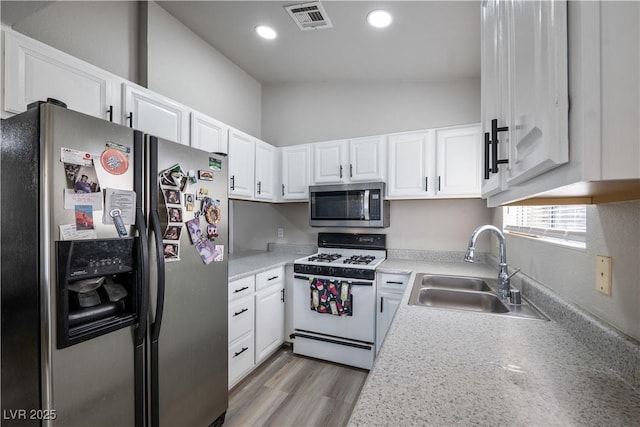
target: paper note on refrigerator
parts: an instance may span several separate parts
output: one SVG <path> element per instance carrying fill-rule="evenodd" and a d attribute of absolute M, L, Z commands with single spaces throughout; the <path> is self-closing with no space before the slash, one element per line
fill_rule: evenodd
<path fill-rule="evenodd" d="M 103 224 L 113 224 L 113 219 L 110 215 L 110 212 L 115 209 L 119 209 L 124 225 L 133 225 L 135 222 L 135 209 L 136 195 L 135 191 L 107 188 L 105 191 L 105 207 L 103 215 Z"/>

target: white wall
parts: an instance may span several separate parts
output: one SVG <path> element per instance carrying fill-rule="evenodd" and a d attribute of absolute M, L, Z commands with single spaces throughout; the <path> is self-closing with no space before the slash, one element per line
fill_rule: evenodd
<path fill-rule="evenodd" d="M 370 82 L 287 84 L 264 84 L 262 97 L 263 123 L 262 131 L 264 140 L 279 146 L 388 133 L 478 122 L 480 118 L 480 83 L 479 78 L 459 81 L 434 83 L 422 82 Z"/>
<path fill-rule="evenodd" d="M 486 207 L 485 201 L 478 199 L 453 199 L 449 200 L 419 200 L 391 201 L 390 227 L 382 229 L 313 228 L 308 225 L 308 203 L 293 203 L 270 205 L 262 203 L 239 201 L 234 201 L 234 251 L 240 252 L 246 250 L 265 250 L 268 242 L 300 244 L 317 244 L 317 232 L 357 232 L 386 234 L 388 249 L 409 249 L 439 251 L 465 251 L 471 234 L 477 226 L 490 223 L 490 212 Z M 489 242 L 488 237 L 480 239 L 477 247 L 479 251 L 489 251 Z M 284 239 L 277 239 L 277 228 L 284 228 Z"/>
<path fill-rule="evenodd" d="M 523 273 L 542 283 L 565 299 L 572 302 L 632 337 L 640 340 L 640 201 L 587 206 L 587 223 L 586 250 L 573 249 L 555 245 L 524 237 L 508 235 L 507 240 L 508 263 L 512 266 L 521 268 Z M 596 290 L 595 281 L 596 255 L 612 256 L 612 296 L 603 295 Z M 493 209 L 493 224 L 502 228 L 502 208 Z"/>
<path fill-rule="evenodd" d="M 57 1 L 15 24 L 12 28 L 17 31 L 101 68 L 128 80 L 138 82 L 139 78 L 138 61 L 138 3 L 125 1 Z"/>
<path fill-rule="evenodd" d="M 148 88 L 178 101 L 256 137 L 261 138 L 261 122 L 262 90 L 260 84 L 211 46 L 153 2 L 148 2 L 148 35 L 147 46 Z"/>

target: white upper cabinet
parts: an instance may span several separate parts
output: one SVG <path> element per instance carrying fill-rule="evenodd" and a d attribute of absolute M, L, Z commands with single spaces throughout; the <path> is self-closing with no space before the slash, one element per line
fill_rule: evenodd
<path fill-rule="evenodd" d="M 53 98 L 65 103 L 68 108 L 79 112 L 119 123 L 120 113 L 120 84 L 123 80 L 105 71 L 51 47 L 12 31 L 3 30 L 5 54 L 4 61 L 4 101 L 3 110 L 12 113 L 21 113 L 27 109 L 27 105 L 33 102 Z"/>
<path fill-rule="evenodd" d="M 481 188 L 481 166 L 480 161 L 482 154 L 482 144 L 479 125 L 445 129 L 437 129 L 436 134 L 437 180 L 437 195 L 442 196 L 458 196 L 479 197 Z"/>
<path fill-rule="evenodd" d="M 435 195 L 436 186 L 435 177 L 435 131 L 428 130 L 419 132 L 396 134 L 388 136 L 388 160 L 387 197 L 392 198 L 420 198 Z"/>
<path fill-rule="evenodd" d="M 196 111 L 191 111 L 191 146 L 208 152 L 219 153 L 228 153 L 228 139 L 229 127 L 223 123 Z"/>
<path fill-rule="evenodd" d="M 324 142 L 313 144 L 314 171 L 313 175 L 315 184 L 344 183 L 366 181 L 383 181 L 385 176 L 384 136 L 374 136 L 353 139 Z"/>
<path fill-rule="evenodd" d="M 129 84 L 123 84 L 123 96 L 124 100 L 123 115 L 123 124 L 160 138 L 186 145 L 189 145 L 189 119 L 190 109 L 168 98 L 143 88 Z"/>
<path fill-rule="evenodd" d="M 534 1 L 515 0 L 507 3 L 490 0 L 483 3 L 481 27 L 482 35 L 482 113 L 483 133 L 488 133 L 491 147 L 489 159 L 491 172 L 483 187 L 485 196 L 521 183 L 568 162 L 568 111 L 567 48 L 567 6 L 565 1 Z"/>
<path fill-rule="evenodd" d="M 230 127 L 229 134 L 229 179 L 230 183 L 229 192 L 229 196 L 239 196 L 243 198 L 253 198 L 254 194 L 255 174 L 255 138 L 247 134 Z"/>
<path fill-rule="evenodd" d="M 510 37 L 512 45 L 511 56 L 512 93 L 511 97 L 513 116 L 509 127 L 512 141 L 510 153 L 510 169 L 507 179 L 509 185 L 517 184 L 558 166 L 568 161 L 568 95 L 567 60 L 567 6 L 565 1 L 543 1 L 537 2 L 520 0 L 512 2 Z"/>
<path fill-rule="evenodd" d="M 308 143 L 301 145 L 289 146 L 280 148 L 281 158 L 281 173 L 282 177 L 281 196 L 283 200 L 307 200 L 309 195 L 308 191 L 310 172 L 310 165 L 311 147 Z"/>
<path fill-rule="evenodd" d="M 275 167 L 276 148 L 268 143 L 259 140 L 255 140 L 255 180 L 254 197 L 257 199 L 270 201 L 274 199 L 275 173 Z"/>
<path fill-rule="evenodd" d="M 342 183 L 346 182 L 346 177 L 344 167 L 347 162 L 348 150 L 348 144 L 346 140 L 339 140 L 337 141 L 323 142 L 313 144 L 313 160 L 314 164 L 313 171 L 313 180 L 314 184 L 319 184 Z"/>
<path fill-rule="evenodd" d="M 358 181 L 380 181 L 384 180 L 385 175 L 384 136 L 375 136 L 371 137 L 359 138 L 349 140 L 349 180 L 353 182 Z"/>

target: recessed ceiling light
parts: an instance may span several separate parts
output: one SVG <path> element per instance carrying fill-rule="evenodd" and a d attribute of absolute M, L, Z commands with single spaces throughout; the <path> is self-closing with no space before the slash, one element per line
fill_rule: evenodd
<path fill-rule="evenodd" d="M 386 11 L 382 10 L 374 10 L 367 15 L 367 20 L 369 24 L 377 28 L 383 28 L 388 26 L 392 23 L 392 18 L 391 14 Z"/>
<path fill-rule="evenodd" d="M 257 26 L 255 29 L 256 33 L 261 37 L 268 40 L 275 39 L 277 35 L 276 31 L 270 27 L 260 25 L 262 26 Z"/>

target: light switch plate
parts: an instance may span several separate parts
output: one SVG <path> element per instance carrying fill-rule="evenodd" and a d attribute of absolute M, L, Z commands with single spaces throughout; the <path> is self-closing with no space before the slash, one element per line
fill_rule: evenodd
<path fill-rule="evenodd" d="M 278 238 L 284 238 L 284 229 L 282 228 L 277 228 L 277 234 Z"/>
<path fill-rule="evenodd" d="M 611 267 L 612 261 L 611 257 L 603 256 L 598 255 L 596 261 L 596 289 L 600 292 L 606 295 L 611 295 Z"/>

